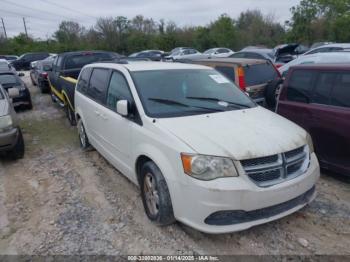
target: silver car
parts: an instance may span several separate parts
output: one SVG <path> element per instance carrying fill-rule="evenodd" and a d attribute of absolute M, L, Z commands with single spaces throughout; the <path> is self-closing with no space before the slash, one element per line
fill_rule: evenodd
<path fill-rule="evenodd" d="M 0 84 L 0 151 L 1 155 L 4 155 L 13 159 L 23 158 L 24 154 L 24 142 L 21 130 L 18 124 L 16 113 L 14 109 L 12 104 L 11 97 L 18 95 L 18 89 L 14 88 L 9 89 L 7 93 Z"/>

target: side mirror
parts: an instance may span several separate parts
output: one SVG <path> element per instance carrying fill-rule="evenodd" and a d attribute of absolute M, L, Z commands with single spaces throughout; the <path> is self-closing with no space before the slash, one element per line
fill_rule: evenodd
<path fill-rule="evenodd" d="M 126 100 L 119 100 L 116 105 L 116 109 L 118 114 L 120 114 L 122 116 L 128 116 L 128 101 Z"/>
<path fill-rule="evenodd" d="M 17 88 L 9 88 L 8 90 L 8 94 L 11 99 L 19 96 L 19 89 Z"/>
<path fill-rule="evenodd" d="M 17 76 L 22 77 L 26 75 L 22 72 L 21 72 L 17 74 L 19 75 Z"/>

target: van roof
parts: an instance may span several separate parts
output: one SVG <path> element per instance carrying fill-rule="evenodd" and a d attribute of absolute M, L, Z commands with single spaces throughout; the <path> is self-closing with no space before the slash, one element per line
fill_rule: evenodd
<path fill-rule="evenodd" d="M 212 69 L 212 68 L 200 65 L 188 64 L 184 63 L 164 62 L 139 61 L 129 61 L 126 63 L 112 63 L 114 62 L 107 63 L 109 62 L 103 63 L 96 63 L 87 65 L 86 67 L 101 67 L 119 69 L 121 66 L 124 67 L 130 71 L 138 71 L 159 70 L 184 69 Z"/>

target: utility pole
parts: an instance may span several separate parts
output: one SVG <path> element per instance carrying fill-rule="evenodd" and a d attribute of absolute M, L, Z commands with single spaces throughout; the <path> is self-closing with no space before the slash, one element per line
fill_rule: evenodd
<path fill-rule="evenodd" d="M 2 24 L 5 36 L 5 39 L 7 39 L 7 34 L 4 22 L 3 18 L 1 18 L 2 22 Z"/>
<path fill-rule="evenodd" d="M 26 36 L 28 38 L 27 28 L 26 25 L 25 19 L 23 16 L 23 22 Z"/>

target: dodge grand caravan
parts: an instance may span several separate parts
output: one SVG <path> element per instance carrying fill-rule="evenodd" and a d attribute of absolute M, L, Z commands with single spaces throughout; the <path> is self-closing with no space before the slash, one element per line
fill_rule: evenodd
<path fill-rule="evenodd" d="M 122 173 L 140 187 L 145 211 L 149 219 L 159 225 L 167 225 L 177 220 L 198 230 L 210 233 L 220 233 L 238 231 L 277 219 L 292 213 L 301 208 L 315 198 L 315 184 L 319 176 L 319 166 L 310 137 L 306 131 L 282 117 L 259 106 L 229 80 L 213 69 L 207 66 L 176 63 L 132 62 L 130 63 L 98 63 L 85 66 L 80 73 L 75 93 L 76 117 L 78 121 L 78 132 L 82 149 L 93 146 Z"/>

